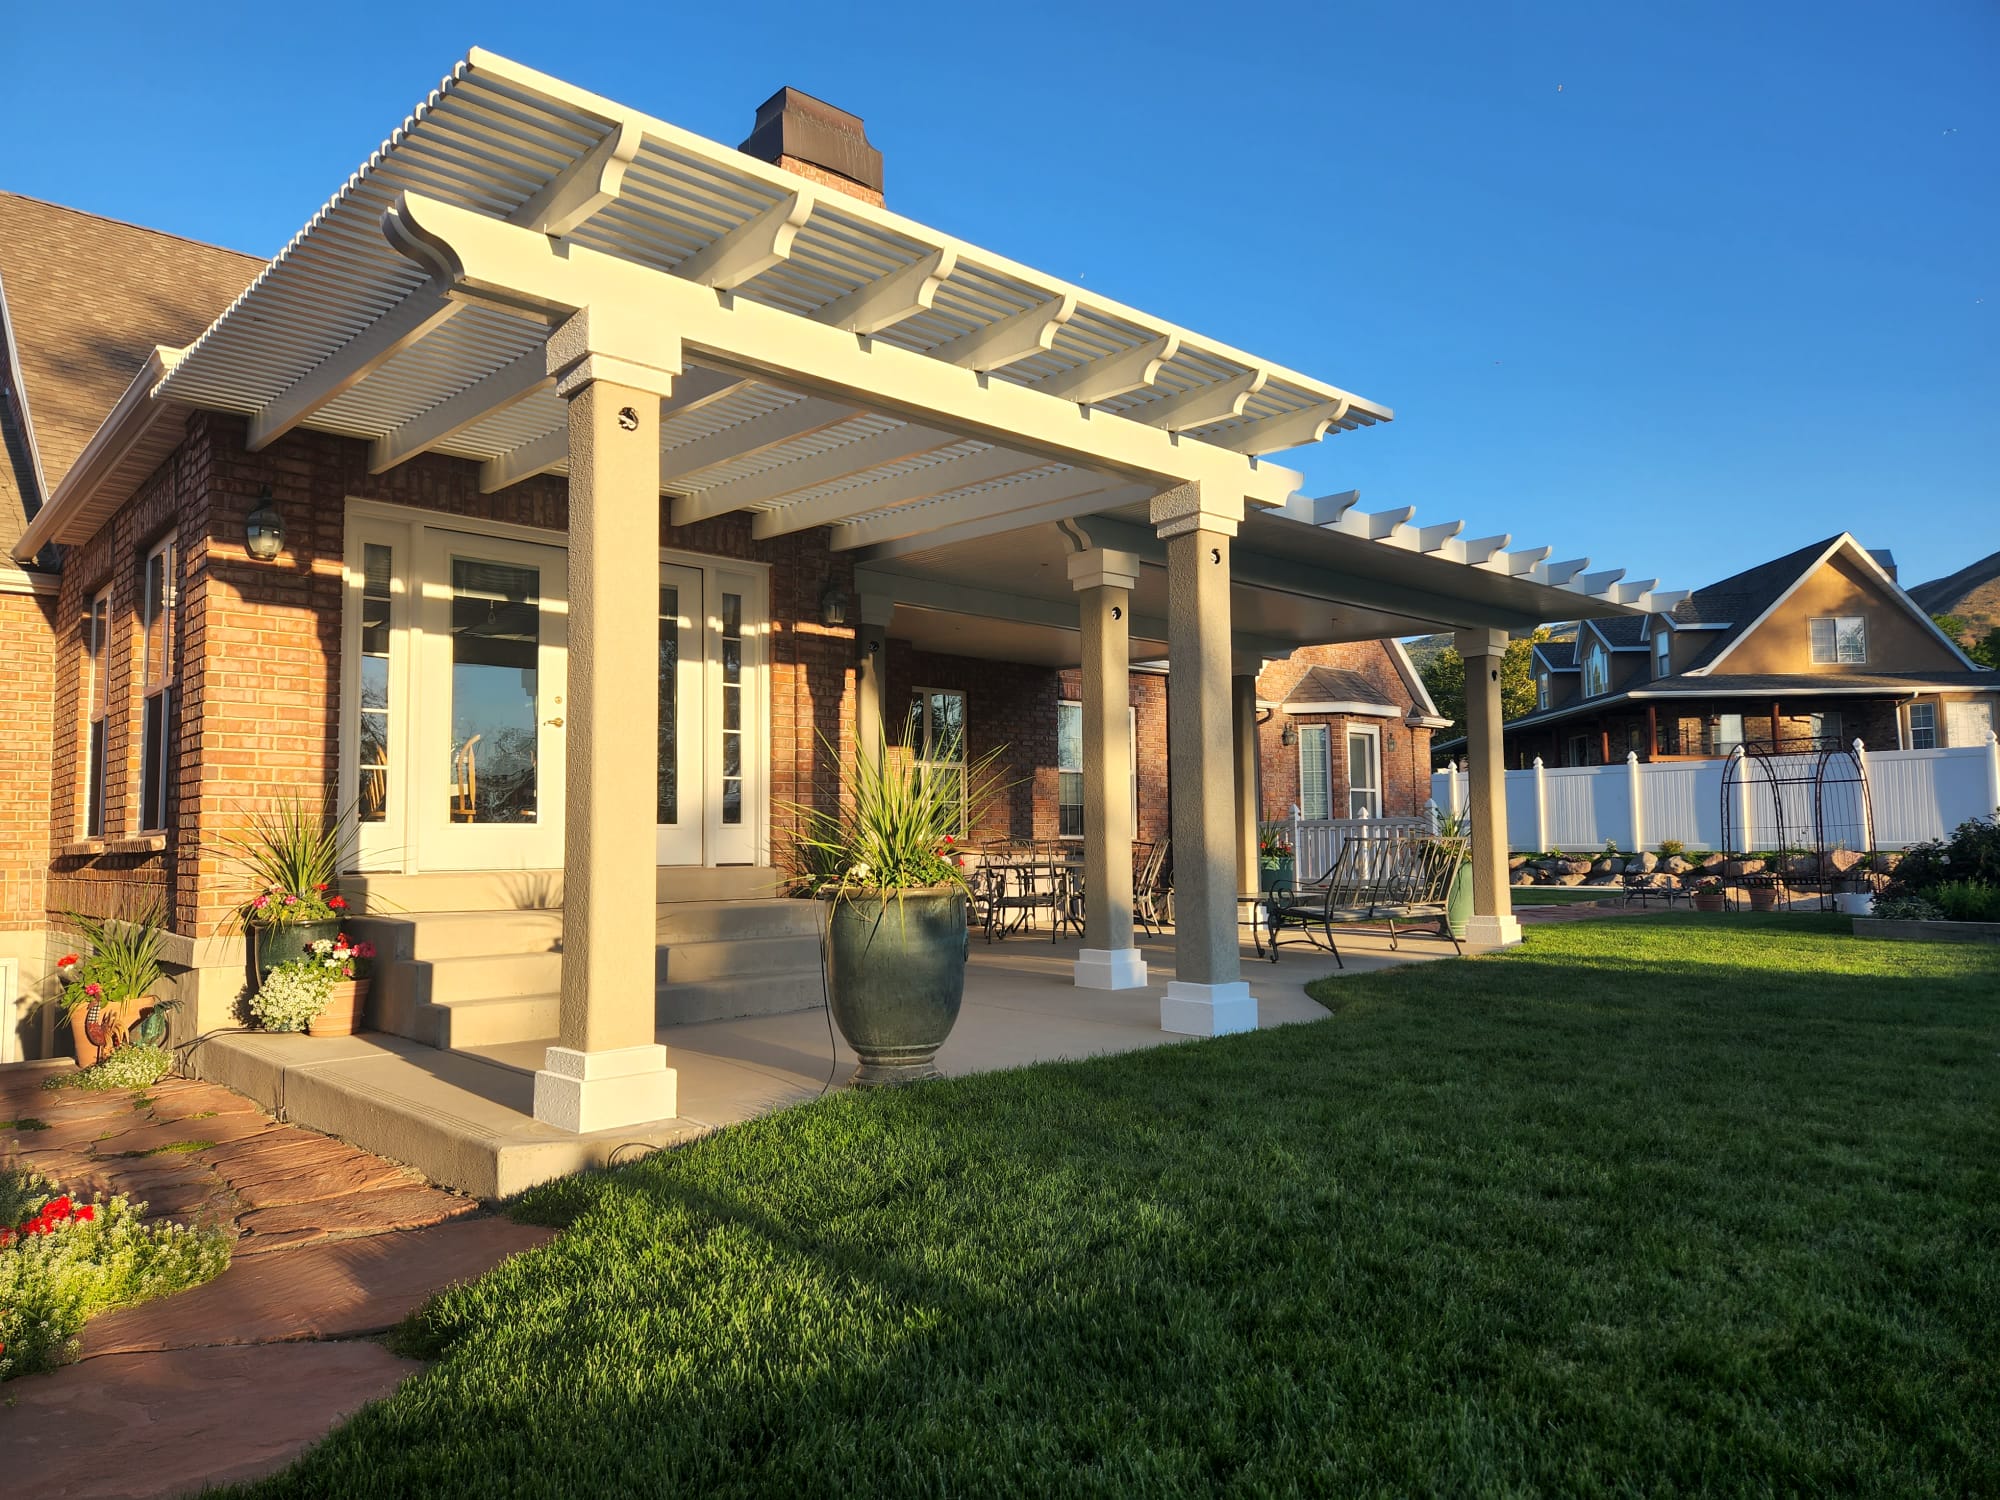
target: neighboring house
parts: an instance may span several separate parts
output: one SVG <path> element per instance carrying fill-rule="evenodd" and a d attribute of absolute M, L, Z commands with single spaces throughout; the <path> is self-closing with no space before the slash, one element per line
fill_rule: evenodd
<path fill-rule="evenodd" d="M 12 988 L 3 998 L 17 1015 L 38 994 L 52 957 L 45 939 L 48 912 L 96 905 L 85 885 L 146 861 L 117 853 L 94 869 L 51 864 L 52 810 L 59 808 L 98 837 L 106 826 L 156 827 L 171 755 L 163 691 L 172 678 L 155 651 L 151 668 L 137 656 L 144 642 L 143 559 L 134 552 L 160 524 L 135 512 L 83 553 L 80 567 L 101 572 L 104 588 L 58 613 L 57 548 L 43 547 L 26 564 L 15 561 L 14 547 L 156 346 L 186 344 L 245 288 L 262 260 L 0 191 L 0 431 L 5 437 L 5 462 L 0 464 L 0 689 L 8 708 L 6 736 L 0 742 L 0 980 Z M 136 871 L 132 886 L 119 879 L 120 894 L 137 903 L 164 893 L 157 872 Z M 19 1054 L 20 1032 L 8 1025 L 0 1039 L 0 1060 Z M 155 787 L 151 816 L 127 803 L 146 783 Z M 68 719 L 79 725 L 75 737 L 56 726 Z M 55 842 L 70 841 L 67 822 Z"/>
<path fill-rule="evenodd" d="M 1389 418 L 1388 409 L 882 211 L 879 163 L 856 118 L 786 92 L 738 152 L 488 53 L 474 53 L 271 263 L 18 198 L 0 199 L 0 276 L 7 297 L 12 556 L 2 671 L 19 676 L 27 709 L 7 747 L 4 914 L 25 988 L 67 941 L 66 912 L 120 916 L 163 902 L 178 1034 L 232 1025 L 245 978 L 238 909 L 249 892 L 218 850 L 281 792 L 333 797 L 357 819 L 346 888 L 412 945 L 386 955 L 370 999 L 374 1025 L 446 1047 L 520 1046 L 646 1067 L 646 1109 L 662 1104 L 651 1025 L 818 999 L 811 908 L 757 912 L 753 938 L 705 907 L 771 898 L 799 807 L 831 809 L 880 722 L 894 751 L 941 764 L 957 730 L 967 757 L 998 748 L 1006 793 L 967 836 L 1057 839 L 1082 833 L 1081 667 L 1125 691 L 1138 840 L 1176 839 L 1176 1029 L 1236 1029 L 1255 1013 L 1233 942 L 1259 814 L 1416 810 L 1435 712 L 1393 637 L 1446 628 L 1485 656 L 1553 613 L 1623 616 L 1663 601 L 1442 526 L 1299 494 L 1285 451 Z M 638 890 L 685 926 L 656 970 L 654 924 L 630 921 L 590 946 L 552 943 L 550 907 L 570 918 Z M 650 691 L 657 644 L 659 721 L 621 736 L 618 692 Z M 560 1028 L 616 1014 L 629 1043 L 554 1046 Z M 1131 854 L 1095 798 L 1100 870 Z M 803 935 L 799 974 L 748 966 Z M 1115 952 L 1137 956 L 1120 915 L 1100 914 Z M 1504 911 L 1480 912 L 1496 943 L 1516 936 Z"/>
<path fill-rule="evenodd" d="M 1995 725 L 2000 675 L 1976 667 L 1897 583 L 1893 561 L 1842 533 L 1696 590 L 1668 612 L 1581 623 L 1574 641 L 1537 643 L 1533 651 L 1536 710 L 1505 725 L 1507 766 L 1604 764 L 1636 753 L 1644 760 L 1726 756 L 1736 745 L 1800 750 L 1861 742 L 1878 751 L 1980 744 Z M 1446 756 L 1462 749 L 1458 742 L 1437 747 Z"/>

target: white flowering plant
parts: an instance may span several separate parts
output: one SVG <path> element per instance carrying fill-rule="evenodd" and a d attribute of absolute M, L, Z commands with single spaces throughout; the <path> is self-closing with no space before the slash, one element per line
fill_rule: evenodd
<path fill-rule="evenodd" d="M 265 1029 L 275 1031 L 301 1031 L 325 1009 L 335 983 L 366 978 L 377 952 L 369 941 L 353 941 L 344 933 L 333 939 L 316 939 L 302 955 L 273 967 L 250 1002 L 251 1013 Z"/>
<path fill-rule="evenodd" d="M 90 1317 L 113 1308 L 135 1304 L 205 1282 L 221 1272 L 230 1260 L 229 1237 L 217 1230 L 195 1230 L 180 1224 L 144 1222 L 144 1205 L 121 1197 L 81 1203 L 50 1179 L 14 1166 L 0 1167 L 0 1381 L 54 1367 L 73 1357 L 76 1338 Z"/>

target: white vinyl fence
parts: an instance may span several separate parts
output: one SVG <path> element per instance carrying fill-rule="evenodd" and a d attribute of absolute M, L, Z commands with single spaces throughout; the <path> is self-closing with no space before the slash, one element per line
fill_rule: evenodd
<path fill-rule="evenodd" d="M 1294 849 L 1295 875 L 1300 882 L 1317 881 L 1331 870 L 1345 844 L 1354 838 L 1388 837 L 1396 832 L 1431 832 L 1433 825 L 1429 816 L 1412 816 L 1342 819 L 1303 819 L 1295 805 L 1290 820 L 1260 824 L 1264 835 L 1279 834 L 1290 840 Z"/>
<path fill-rule="evenodd" d="M 1642 763 L 1634 753 L 1621 764 L 1579 768 L 1535 766 L 1504 773 L 1508 841 L 1512 850 L 1597 850 L 1609 841 L 1630 852 L 1672 839 L 1692 849 L 1720 850 L 1724 845 L 1722 799 L 1727 759 Z M 2000 806 L 2000 738 L 1990 733 L 1985 746 L 1872 753 L 1856 745 L 1872 815 L 1874 849 L 1897 849 L 1944 836 L 1967 818 L 1992 817 Z M 1770 788 L 1751 760 L 1734 788 L 1733 841 L 1742 850 L 1773 847 L 1779 841 Z M 1824 819 L 1830 835 L 1856 848 L 1861 819 L 1858 794 L 1830 783 Z M 1811 839 L 1814 825 L 1809 782 L 1780 783 L 1786 835 L 1793 843 Z M 1432 799 L 1440 809 L 1458 814 L 1469 802 L 1467 774 L 1462 766 L 1433 775 Z M 1786 757 L 1809 765 L 1812 757 Z"/>

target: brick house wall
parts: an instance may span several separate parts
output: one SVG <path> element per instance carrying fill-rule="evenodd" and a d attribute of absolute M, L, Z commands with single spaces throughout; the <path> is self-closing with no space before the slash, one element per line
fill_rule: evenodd
<path fill-rule="evenodd" d="M 35 1011 L 48 973 L 45 908 L 49 861 L 49 809 L 52 784 L 56 597 L 51 593 L 0 591 L 0 700 L 9 706 L 7 733 L 0 737 L 0 958 L 15 961 L 15 984 L 0 994 L 0 1023 L 13 1032 L 13 1045 L 5 1055 L 28 1056 L 45 1052 L 45 1017 Z"/>
<path fill-rule="evenodd" d="M 1348 725 L 1376 725 L 1382 734 L 1383 811 L 1387 816 L 1420 814 L 1430 794 L 1430 747 L 1433 730 L 1409 725 L 1406 717 L 1419 706 L 1383 642 L 1366 642 L 1300 648 L 1288 660 L 1269 663 L 1258 678 L 1259 701 L 1280 704 L 1310 668 L 1322 665 L 1363 675 L 1383 698 L 1402 709 L 1403 719 L 1319 714 L 1290 715 L 1280 710 L 1263 711 L 1259 728 L 1261 816 L 1270 822 L 1289 818 L 1291 807 L 1300 800 L 1299 746 L 1282 744 L 1285 725 L 1323 724 L 1328 726 L 1331 752 L 1331 807 L 1344 810 L 1349 789 L 1345 747 Z"/>

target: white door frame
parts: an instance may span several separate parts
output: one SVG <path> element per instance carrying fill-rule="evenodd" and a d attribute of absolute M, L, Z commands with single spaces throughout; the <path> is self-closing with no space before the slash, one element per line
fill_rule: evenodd
<path fill-rule="evenodd" d="M 675 678 L 676 823 L 656 825 L 657 863 L 661 865 L 700 865 L 705 846 L 707 790 L 703 784 L 707 722 L 707 612 L 702 571 L 663 562 L 660 583 L 662 592 L 671 587 L 677 590 L 677 652 Z M 663 608 L 660 618 L 662 634 L 669 624 Z M 668 710 L 663 702 L 660 709 L 664 720 Z"/>
<path fill-rule="evenodd" d="M 700 783 L 683 782 L 683 798 L 701 810 L 699 864 L 769 863 L 771 649 L 769 564 L 661 548 L 663 567 L 700 571 L 704 583 L 699 608 L 704 639 L 700 653 L 683 653 L 680 691 L 690 708 L 699 705 L 699 724 L 689 725 L 684 714 L 682 731 L 703 753 L 682 763 L 703 767 Z M 340 807 L 353 807 L 357 791 L 359 644 L 365 543 L 372 542 L 394 548 L 390 690 L 392 725 L 388 819 L 364 832 L 354 867 L 380 872 L 464 869 L 432 840 L 426 848 L 421 816 L 407 817 L 417 793 L 411 751 L 412 712 L 421 712 L 410 667 L 423 660 L 425 632 L 417 562 L 428 532 L 448 532 L 565 551 L 567 537 L 560 531 L 350 497 L 346 503 L 338 771 Z M 743 598 L 741 657 L 742 822 L 723 824 L 719 732 L 724 685 L 718 637 L 724 593 Z M 560 823 L 546 868 L 561 867 Z"/>
<path fill-rule="evenodd" d="M 1383 763 L 1381 726 L 1373 724 L 1360 724 L 1349 722 L 1344 731 L 1347 804 L 1345 816 L 1352 818 L 1357 816 L 1382 817 L 1386 805 L 1384 781 L 1385 769 Z M 1353 741 L 1357 736 L 1370 740 L 1374 786 L 1360 789 L 1372 793 L 1374 807 L 1364 814 L 1356 814 L 1353 801 L 1357 788 L 1354 775 Z"/>

